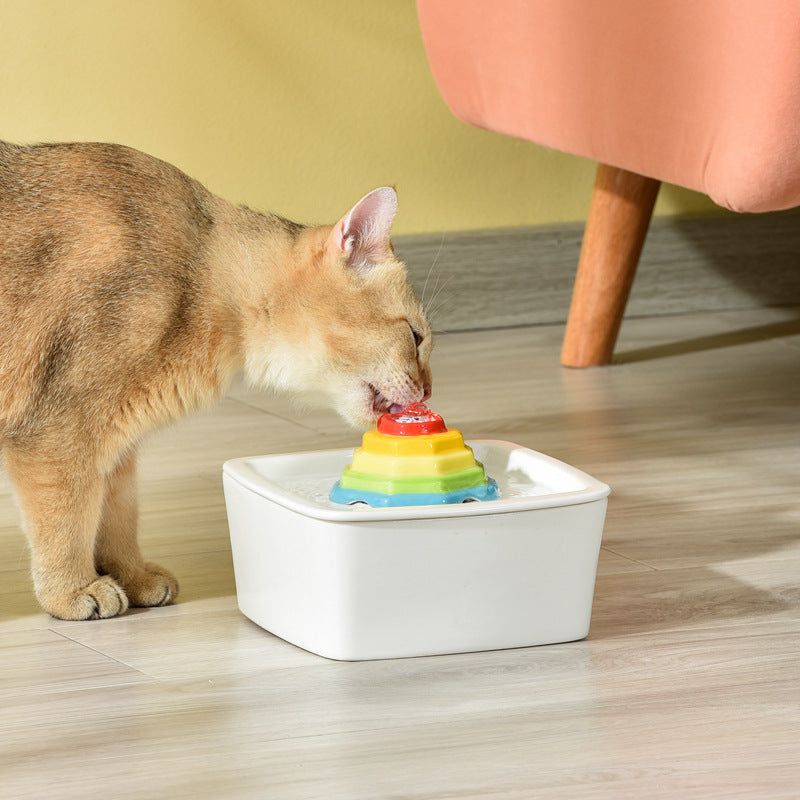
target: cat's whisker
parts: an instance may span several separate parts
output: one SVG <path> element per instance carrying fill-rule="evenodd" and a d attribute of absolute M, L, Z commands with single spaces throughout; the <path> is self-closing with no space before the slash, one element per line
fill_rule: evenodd
<path fill-rule="evenodd" d="M 451 298 L 448 297 L 441 300 L 439 304 L 429 312 L 428 311 L 429 320 L 433 321 L 438 314 L 446 307 L 448 303 Z"/>
<path fill-rule="evenodd" d="M 425 296 L 429 280 L 435 268 L 444 243 L 444 234 L 442 234 L 439 247 L 436 253 L 432 263 L 428 271 L 421 295 L 421 305 L 425 307 Z M 437 278 L 437 284 L 438 282 L 438 276 Z"/>
<path fill-rule="evenodd" d="M 453 278 L 455 273 L 452 272 L 445 277 L 443 281 L 441 281 L 442 276 L 441 273 L 437 275 L 437 279 L 435 289 L 428 303 L 431 304 L 435 301 L 439 294 L 449 283 Z"/>
<path fill-rule="evenodd" d="M 441 302 L 438 308 L 434 305 L 442 293 L 454 276 L 452 272 L 439 286 L 438 275 L 437 278 L 437 283 L 433 294 L 426 307 L 426 313 L 430 319 L 434 313 L 433 311 L 434 307 L 438 311 L 442 304 Z M 446 296 L 443 300 L 447 300 Z"/>
<path fill-rule="evenodd" d="M 424 304 L 423 308 L 428 315 L 428 309 L 432 306 L 436 299 L 439 293 L 440 275 L 437 275 L 433 290 L 432 297 Z"/>
<path fill-rule="evenodd" d="M 436 295 L 436 290 L 439 285 L 439 277 L 437 274 L 436 279 L 433 285 L 433 292 L 434 298 Z M 424 310 L 426 308 L 430 305 L 430 300 L 425 300 L 424 295 L 422 301 L 420 301 Z"/>

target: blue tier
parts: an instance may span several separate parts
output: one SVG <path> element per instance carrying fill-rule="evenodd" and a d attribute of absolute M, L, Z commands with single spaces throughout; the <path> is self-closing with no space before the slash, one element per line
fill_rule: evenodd
<path fill-rule="evenodd" d="M 413 506 L 451 504 L 456 504 L 471 500 L 485 501 L 498 499 L 499 493 L 496 481 L 490 478 L 488 484 L 446 493 L 408 493 L 392 495 L 369 491 L 343 488 L 337 480 L 330 493 L 330 499 L 336 503 L 345 504 L 351 504 L 362 502 L 372 507 Z"/>

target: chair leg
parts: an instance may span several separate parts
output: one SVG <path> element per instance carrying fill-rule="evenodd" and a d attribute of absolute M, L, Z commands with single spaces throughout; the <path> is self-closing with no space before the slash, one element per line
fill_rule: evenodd
<path fill-rule="evenodd" d="M 562 350 L 561 363 L 569 367 L 585 367 L 609 364 L 611 358 L 660 185 L 659 181 L 603 164 L 599 164 L 585 231 Z"/>

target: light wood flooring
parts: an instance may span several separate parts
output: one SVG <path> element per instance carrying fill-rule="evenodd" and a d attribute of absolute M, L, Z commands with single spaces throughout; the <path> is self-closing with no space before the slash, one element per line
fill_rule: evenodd
<path fill-rule="evenodd" d="M 557 366 L 562 325 L 440 335 L 434 358 L 434 407 L 469 438 L 509 439 L 572 463 L 612 486 L 589 637 L 585 641 L 528 649 L 388 661 L 340 663 L 313 656 L 259 629 L 237 611 L 220 471 L 223 460 L 238 456 L 356 445 L 360 437 L 327 412 L 299 413 L 289 402 L 236 387 L 213 413 L 186 421 L 149 439 L 141 462 L 142 538 L 146 555 L 176 572 L 183 586 L 179 604 L 98 622 L 62 623 L 40 613 L 30 590 L 26 549 L 7 484 L 0 485 L 0 798 L 239 798 L 348 800 L 566 798 L 799 798 L 800 782 L 800 308 L 626 320 L 615 367 L 575 372 Z"/>

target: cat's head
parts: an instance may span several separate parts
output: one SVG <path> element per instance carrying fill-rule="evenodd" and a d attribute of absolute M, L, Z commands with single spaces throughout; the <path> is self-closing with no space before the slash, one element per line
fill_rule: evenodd
<path fill-rule="evenodd" d="M 306 228 L 298 236 L 291 251 L 281 289 L 269 306 L 269 347 L 262 357 L 247 365 L 267 383 L 299 394 L 304 399 L 322 399 L 332 404 L 347 421 L 358 427 L 371 427 L 380 415 L 430 397 L 432 379 L 429 361 L 432 345 L 432 331 L 425 313 L 408 282 L 405 265 L 396 258 L 388 234 L 398 206 L 394 189 L 385 186 L 368 194 L 333 226 Z"/>

